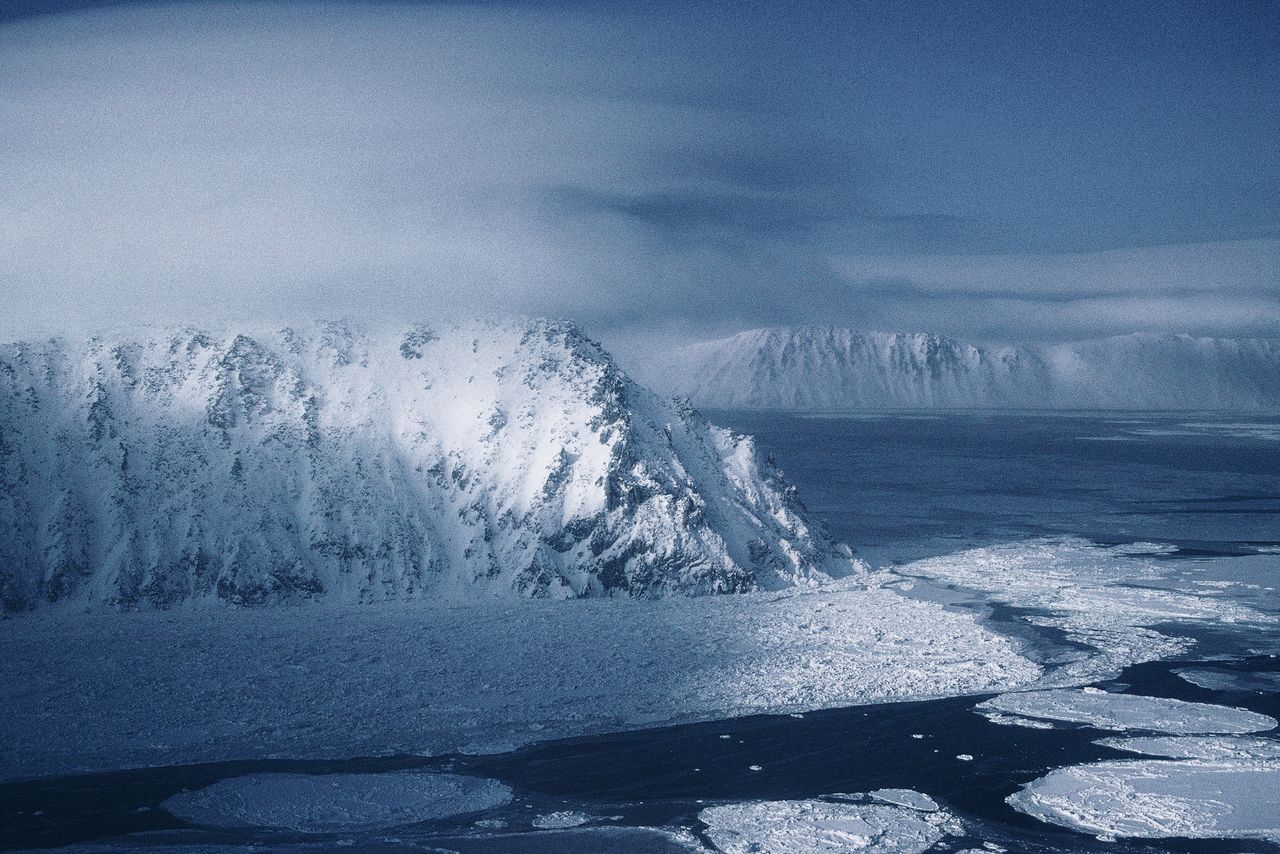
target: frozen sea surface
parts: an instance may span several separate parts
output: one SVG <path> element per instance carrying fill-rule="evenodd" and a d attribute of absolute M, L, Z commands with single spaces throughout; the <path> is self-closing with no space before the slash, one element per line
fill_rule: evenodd
<path fill-rule="evenodd" d="M 1006 690 L 1034 683 L 1044 672 L 1010 639 L 983 625 L 978 615 L 908 598 L 893 589 L 835 586 L 826 589 L 653 601 L 586 600 L 463 607 L 378 606 L 39 615 L 0 622 L 0 703 L 7 713 L 0 717 L 0 779 L 138 766 L 238 759 L 364 756 L 394 753 L 499 752 L 536 741 L 676 722 Z"/>

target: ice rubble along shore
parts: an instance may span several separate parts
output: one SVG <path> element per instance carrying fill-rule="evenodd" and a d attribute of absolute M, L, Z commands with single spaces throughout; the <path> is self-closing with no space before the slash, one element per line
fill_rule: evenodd
<path fill-rule="evenodd" d="M 563 598 L 608 594 L 639 596 L 776 589 L 858 571 L 862 564 L 811 524 L 791 488 L 745 437 L 707 424 L 694 411 L 661 398 L 628 379 L 602 350 L 569 322 L 474 322 L 376 333 L 345 323 L 322 323 L 260 335 L 177 329 L 120 339 L 48 340 L 0 345 L 0 610 L 14 612 L 58 602 L 143 607 L 212 600 L 251 604 L 305 600 L 472 599 L 502 595 Z"/>

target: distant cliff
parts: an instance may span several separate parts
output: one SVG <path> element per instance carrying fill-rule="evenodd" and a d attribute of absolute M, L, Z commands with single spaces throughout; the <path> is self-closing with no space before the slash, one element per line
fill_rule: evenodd
<path fill-rule="evenodd" d="M 755 451 L 750 439 L 713 426 L 629 380 L 606 354 L 567 323 L 532 321 L 410 328 L 385 335 L 334 322 L 258 336 L 175 329 L 138 338 L 39 341 L 0 345 L 0 607 L 14 612 L 57 601 L 130 607 L 209 601 L 251 604 L 322 598 L 352 601 L 490 596 L 662 595 L 773 588 L 852 571 L 859 563 L 810 524 L 792 489 Z"/>
<path fill-rule="evenodd" d="M 671 352 L 654 374 L 663 390 L 690 398 L 697 405 L 710 408 L 833 409 L 976 407 L 1187 409 L 1280 409 L 1280 340 L 1198 338 L 1184 335 L 1140 334 L 1047 346 L 998 346 L 969 343 L 932 334 L 865 332 L 836 327 L 783 327 L 751 330 L 727 338 L 694 344 Z"/>

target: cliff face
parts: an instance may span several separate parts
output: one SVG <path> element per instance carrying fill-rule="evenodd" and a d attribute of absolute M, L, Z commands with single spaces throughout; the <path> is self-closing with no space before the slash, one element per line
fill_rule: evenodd
<path fill-rule="evenodd" d="M 11 612 L 60 601 L 134 607 L 221 600 L 247 605 L 321 597 L 354 601 L 424 597 L 656 595 L 770 589 L 856 570 L 860 564 L 809 524 L 792 490 L 743 437 L 715 427 L 630 381 L 601 350 L 569 324 L 536 321 L 410 328 L 386 335 L 335 322 L 258 336 L 172 330 L 139 339 L 23 342 L 0 346 L 0 605 Z"/>
<path fill-rule="evenodd" d="M 997 346 L 968 343 L 931 334 L 865 333 L 834 327 L 786 327 L 753 330 L 675 350 L 663 375 L 663 389 L 706 407 L 776 409 L 846 409 L 960 407 L 1006 407 L 1159 409 L 1182 408 L 1256 409 L 1280 407 L 1280 342 L 1266 339 L 1214 339 L 1177 335 L 1141 334 L 1047 346 Z"/>

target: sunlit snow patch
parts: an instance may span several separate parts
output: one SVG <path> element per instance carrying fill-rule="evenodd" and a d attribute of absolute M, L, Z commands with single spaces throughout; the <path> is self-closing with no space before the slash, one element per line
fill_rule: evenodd
<path fill-rule="evenodd" d="M 1247 733 L 1269 730 L 1277 726 L 1277 721 L 1269 716 L 1230 707 L 1145 696 L 1108 693 L 1097 689 L 1064 689 L 1003 694 L 979 704 L 976 708 L 980 713 L 999 713 L 1084 724 L 1102 729 L 1123 730 L 1133 729 L 1176 734 Z"/>
<path fill-rule="evenodd" d="M 1262 838 L 1280 842 L 1280 762 L 1246 761 L 1214 762 L 1141 760 L 1096 763 L 1059 769 L 1035 781 L 1007 799 L 1011 806 L 1038 819 L 1103 837 Z"/>
<path fill-rule="evenodd" d="M 405 772 L 401 773 L 313 775 L 291 774 L 259 774 L 224 780 L 198 791 L 181 793 L 164 802 L 163 807 L 172 814 L 196 824 L 221 827 L 267 827 L 309 833 L 345 832 L 388 828 L 499 807 L 512 801 L 512 789 L 496 781 L 448 774 Z"/>
<path fill-rule="evenodd" d="M 831 803 L 819 800 L 799 800 L 747 803 L 712 807 L 702 811 L 698 818 L 707 825 L 706 835 L 722 854 L 806 854 L 835 851 L 873 851 L 879 854 L 915 854 L 926 851 L 947 833 L 953 820 L 946 812 L 924 812 L 904 807 L 876 804 Z"/>

